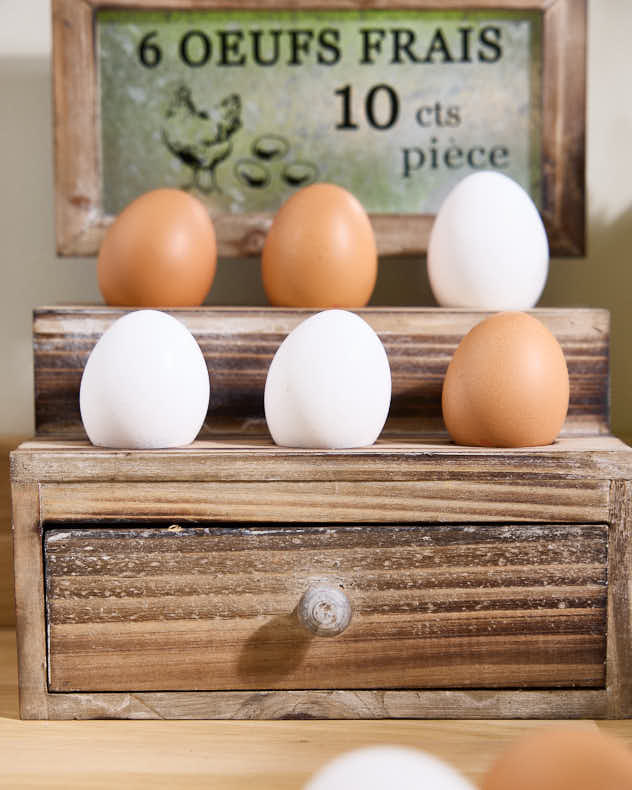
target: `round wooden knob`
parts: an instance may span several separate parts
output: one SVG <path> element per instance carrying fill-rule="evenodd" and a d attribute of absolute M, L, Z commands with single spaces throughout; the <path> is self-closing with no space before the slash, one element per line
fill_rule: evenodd
<path fill-rule="evenodd" d="M 297 615 L 300 623 L 310 632 L 319 636 L 335 636 L 343 632 L 348 626 L 351 620 L 352 612 L 350 603 L 346 595 L 339 587 L 325 585 L 311 586 L 302 596 L 297 607 Z"/>

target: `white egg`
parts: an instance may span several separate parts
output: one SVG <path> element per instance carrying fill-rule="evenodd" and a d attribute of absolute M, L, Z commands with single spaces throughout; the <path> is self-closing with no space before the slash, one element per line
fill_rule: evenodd
<path fill-rule="evenodd" d="M 389 410 L 391 394 L 391 376 L 387 356 L 379 337 L 365 321 L 353 313 L 341 310 L 328 310 L 309 317 L 292 331 L 277 350 L 269 369 L 265 387 L 264 402 L 267 425 L 277 445 L 310 448 L 338 448 L 367 446 L 373 444 L 382 430 Z"/>
<path fill-rule="evenodd" d="M 431 288 L 438 303 L 445 307 L 463 307 L 496 310 L 523 310 L 533 307 L 540 297 L 548 275 L 549 253 L 547 237 L 541 218 L 531 198 L 521 186 L 503 174 L 491 171 L 484 171 L 467 176 L 452 189 L 440 207 L 431 231 L 427 259 L 428 272 Z"/>
<path fill-rule="evenodd" d="M 411 748 L 391 746 L 380 746 L 359 749 L 340 756 L 324 766 L 305 786 L 304 790 L 375 790 L 474 790 L 474 786 L 452 768 L 433 756 Z"/>
<path fill-rule="evenodd" d="M 101 337 L 90 354 L 82 376 L 80 392 L 80 411 L 85 430 L 94 445 L 114 448 L 147 449 L 175 447 L 189 444 L 195 439 L 204 421 L 208 409 L 210 389 L 209 375 L 203 355 L 193 336 L 183 324 L 168 314 L 153 310 L 142 310 L 130 313 L 117 320 Z"/>

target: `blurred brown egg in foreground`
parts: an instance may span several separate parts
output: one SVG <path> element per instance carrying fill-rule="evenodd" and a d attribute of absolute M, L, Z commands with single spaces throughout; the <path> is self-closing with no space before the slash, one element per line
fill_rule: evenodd
<path fill-rule="evenodd" d="M 326 183 L 317 183 L 301 189 L 286 201 L 276 215 L 265 240 L 262 257 L 262 275 L 265 292 L 271 304 L 279 306 L 325 308 L 358 308 L 367 304 L 373 291 L 377 276 L 377 248 L 371 223 L 363 207 L 355 197 L 342 187 Z"/>
<path fill-rule="evenodd" d="M 487 318 L 472 329 L 461 341 L 448 367 L 443 386 L 442 409 L 447 430 L 456 444 L 491 447 L 516 447 L 549 445 L 556 439 L 564 423 L 569 404 L 569 382 L 567 366 L 562 349 L 553 334 L 537 319 L 523 312 L 504 312 Z"/>
<path fill-rule="evenodd" d="M 547 728 L 517 741 L 495 763 L 483 781 L 482 790 L 632 790 L 632 752 L 621 742 L 596 731 L 552 728 Z"/>
<path fill-rule="evenodd" d="M 116 218 L 107 231 L 100 249 L 97 267 L 99 288 L 107 304 L 121 306 L 155 307 L 198 306 L 203 302 L 211 287 L 215 274 L 217 258 L 215 233 L 212 222 L 204 205 L 191 195 L 176 189 L 158 189 L 142 195 L 127 206 Z"/>

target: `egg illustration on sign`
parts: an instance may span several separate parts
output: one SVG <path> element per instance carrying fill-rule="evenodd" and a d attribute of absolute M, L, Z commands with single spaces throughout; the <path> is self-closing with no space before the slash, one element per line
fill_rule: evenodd
<path fill-rule="evenodd" d="M 386 352 L 377 334 L 362 318 L 348 311 L 330 310 L 309 317 L 296 327 L 285 339 L 275 354 L 268 371 L 264 394 L 265 417 L 273 439 L 277 445 L 310 448 L 341 448 L 368 446 L 376 441 L 386 421 L 391 400 L 391 374 Z"/>
<path fill-rule="evenodd" d="M 360 748 L 337 757 L 322 768 L 304 785 L 304 790 L 349 790 L 359 788 L 363 790 L 436 790 L 474 790 L 473 785 L 454 769 L 435 757 L 419 750 L 407 747 L 382 745 L 382 746 Z"/>
<path fill-rule="evenodd" d="M 451 190 L 439 208 L 430 235 L 427 256 L 427 268 L 432 291 L 439 305 L 446 307 L 461 307 L 497 310 L 524 310 L 533 307 L 539 299 L 547 279 L 549 260 L 549 248 L 545 229 L 537 209 L 531 198 L 519 184 L 503 174 L 495 171 L 483 171 L 467 176 Z"/>
<path fill-rule="evenodd" d="M 188 445 L 195 439 L 203 424 L 208 408 L 210 392 L 209 375 L 203 355 L 194 337 L 182 323 L 166 313 L 152 310 L 143 310 L 130 313 L 118 319 L 100 338 L 90 354 L 82 375 L 80 390 L 80 411 L 83 424 L 90 441 L 97 446 L 132 449 L 156 449 Z"/>

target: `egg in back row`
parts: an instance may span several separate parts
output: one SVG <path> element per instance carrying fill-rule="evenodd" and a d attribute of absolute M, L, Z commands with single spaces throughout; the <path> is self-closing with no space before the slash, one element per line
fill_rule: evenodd
<path fill-rule="evenodd" d="M 467 307 L 493 310 L 530 308 L 536 304 L 547 280 L 549 253 L 546 232 L 534 203 L 523 188 L 502 173 L 485 171 L 469 175 L 452 189 L 438 211 L 429 239 L 427 264 L 431 288 L 439 304 L 445 307 Z M 276 306 L 320 308 L 360 308 L 369 302 L 377 280 L 378 262 L 377 247 L 370 219 L 359 201 L 342 186 L 318 182 L 295 192 L 276 213 L 264 242 L 261 263 L 262 282 L 269 302 Z M 194 306 L 202 304 L 212 285 L 216 271 L 217 249 L 214 228 L 205 206 L 191 195 L 175 189 L 159 189 L 136 198 L 111 224 L 101 246 L 97 267 L 99 286 L 107 305 L 147 307 Z"/>

